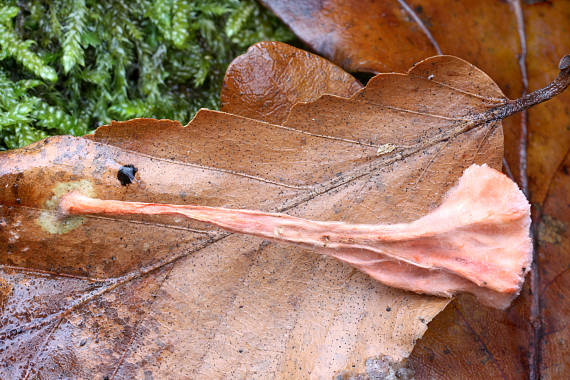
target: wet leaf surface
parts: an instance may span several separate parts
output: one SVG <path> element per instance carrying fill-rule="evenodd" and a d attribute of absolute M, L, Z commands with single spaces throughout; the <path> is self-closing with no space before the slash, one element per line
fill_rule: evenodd
<path fill-rule="evenodd" d="M 301 7 L 285 6 L 283 1 L 264 0 L 265 4 L 292 27 L 294 31 L 318 53 L 330 58 L 339 65 L 351 71 L 376 71 L 396 70 L 433 53 L 433 49 L 469 60 L 488 73 L 511 98 L 539 88 L 556 75 L 558 60 L 570 50 L 570 3 L 563 1 L 453 1 L 425 0 L 380 2 L 368 4 L 365 12 L 346 2 L 309 2 L 313 6 Z M 411 362 L 420 378 L 540 378 L 555 378 L 569 369 L 564 360 L 555 359 L 550 341 L 541 336 L 549 324 L 544 307 L 535 321 L 530 310 L 543 302 L 540 289 L 550 280 L 543 277 L 543 271 L 558 272 L 561 264 L 541 247 L 538 253 L 538 275 L 532 288 L 527 285 L 517 303 L 505 313 L 481 307 L 468 298 L 461 297 L 434 320 L 412 355 Z M 515 178 L 528 191 L 538 217 L 543 207 L 552 202 L 564 203 L 567 197 L 559 194 L 560 200 L 548 200 L 547 192 L 570 147 L 570 110 L 570 93 L 566 92 L 546 103 L 504 120 L 506 161 Z M 556 335 L 559 342 L 570 340 L 570 328 L 559 328 Z M 544 225 L 561 226 L 548 218 L 535 228 L 539 231 L 552 231 Z M 393 44 L 380 50 L 367 46 L 367 40 Z M 564 304 L 549 303 L 550 313 L 562 313 L 565 309 Z M 565 235 L 546 233 L 548 240 L 565 242 Z M 407 35 L 406 41 L 400 40 L 401 35 Z M 319 22 L 308 22 L 311 16 Z"/>
<path fill-rule="evenodd" d="M 391 289 L 336 261 L 298 248 L 290 248 L 213 229 L 201 223 L 163 217 L 79 217 L 62 222 L 56 215 L 57 196 L 73 188 L 103 198 L 151 202 L 184 203 L 278 211 L 314 219 L 367 223 L 411 221 L 433 209 L 467 166 L 475 162 L 501 167 L 502 131 L 499 121 L 477 126 L 456 136 L 448 133 L 468 115 L 484 111 L 504 95 L 486 75 L 468 63 L 452 57 L 438 57 L 415 66 L 409 75 L 390 74 L 379 77 L 350 99 L 328 96 L 294 107 L 283 127 L 220 112 L 201 110 L 186 128 L 172 121 L 140 119 L 104 126 L 87 138 L 53 137 L 20 150 L 0 153 L 0 186 L 7 190 L 0 195 L 0 241 L 1 369 L 2 377 L 150 377 L 328 377 L 343 369 L 366 372 L 366 359 L 384 354 L 396 359 L 406 356 L 431 319 L 447 304 L 447 300 Z M 128 163 L 138 169 L 133 183 L 123 187 L 116 174 Z M 377 152 L 388 144 L 397 149 Z"/>
<path fill-rule="evenodd" d="M 247 52 L 234 60 L 227 69 L 221 93 L 221 110 L 227 112 L 273 123 L 279 124 L 283 122 L 294 104 L 300 101 L 305 102 L 316 100 L 320 95 L 327 94 L 348 97 L 362 88 L 362 84 L 342 69 L 323 58 L 280 42 L 260 42 L 250 47 Z"/>

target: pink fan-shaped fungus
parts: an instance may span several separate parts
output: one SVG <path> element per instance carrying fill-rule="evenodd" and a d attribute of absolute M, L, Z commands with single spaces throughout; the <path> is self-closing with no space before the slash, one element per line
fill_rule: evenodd
<path fill-rule="evenodd" d="M 410 223 L 394 224 L 349 224 L 341 222 L 313 221 L 283 214 L 189 205 L 177 205 L 93 199 L 73 191 L 61 198 L 60 207 L 62 214 L 178 214 L 215 225 L 229 231 L 257 236 L 275 241 L 299 245 L 336 258 L 354 266 L 387 285 L 425 294 L 449 296 L 462 292 L 473 293 L 483 304 L 504 309 L 519 293 L 532 261 L 532 243 L 529 236 L 530 220 L 530 206 L 524 195 L 513 181 L 501 173 L 484 165 L 472 165 L 464 173 L 455 187 L 449 191 L 443 203 L 430 213 Z"/>

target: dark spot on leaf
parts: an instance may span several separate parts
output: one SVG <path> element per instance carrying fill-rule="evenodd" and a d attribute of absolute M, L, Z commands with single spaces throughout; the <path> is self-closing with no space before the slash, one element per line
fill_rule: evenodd
<path fill-rule="evenodd" d="M 132 183 L 138 170 L 134 165 L 130 164 L 122 166 L 119 170 L 118 169 L 117 178 L 120 182 L 122 186 L 125 186 Z"/>

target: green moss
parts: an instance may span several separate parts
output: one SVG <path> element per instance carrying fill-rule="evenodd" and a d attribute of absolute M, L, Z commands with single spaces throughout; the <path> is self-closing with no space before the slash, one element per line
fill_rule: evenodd
<path fill-rule="evenodd" d="M 101 124 L 138 117 L 150 117 L 174 119 L 186 124 L 200 107 L 215 109 L 219 107 L 219 93 L 224 73 L 228 63 L 253 43 L 264 40 L 292 41 L 295 37 L 281 22 L 253 0 L 213 0 L 203 1 L 173 0 L 99 1 L 92 0 L 26 1 L 6 0 L 0 7 L 0 149 L 16 148 L 53 134 L 83 135 Z"/>

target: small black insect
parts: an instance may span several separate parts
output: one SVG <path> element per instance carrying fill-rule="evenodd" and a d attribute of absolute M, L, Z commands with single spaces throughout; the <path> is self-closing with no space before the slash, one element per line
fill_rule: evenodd
<path fill-rule="evenodd" d="M 118 169 L 117 178 L 120 182 L 122 186 L 125 186 L 132 183 L 138 170 L 134 165 L 130 164 L 122 166 L 119 170 Z"/>

